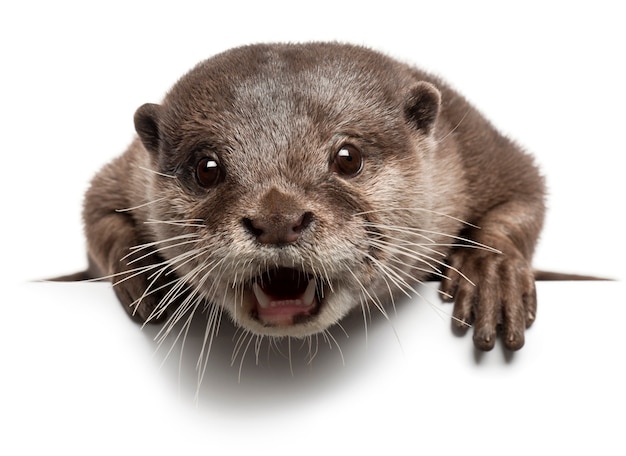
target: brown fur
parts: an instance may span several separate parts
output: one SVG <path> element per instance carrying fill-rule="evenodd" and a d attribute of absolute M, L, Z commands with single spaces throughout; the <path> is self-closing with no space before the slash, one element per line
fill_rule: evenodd
<path fill-rule="evenodd" d="M 531 260 L 544 217 L 544 183 L 530 156 L 498 132 L 465 99 L 438 78 L 365 48 L 331 43 L 295 45 L 256 45 L 230 50 L 199 64 L 174 86 L 160 105 L 148 104 L 138 109 L 134 122 L 139 136 L 125 153 L 99 172 L 86 195 L 84 214 L 89 255 L 96 266 L 91 273 L 112 276 L 118 298 L 134 317 L 141 321 L 161 319 L 177 305 L 197 305 L 206 301 L 224 308 L 236 323 L 257 334 L 301 337 L 325 330 L 353 308 L 380 307 L 411 289 L 412 285 L 435 275 L 443 278 L 441 290 L 454 298 L 454 316 L 460 325 L 473 324 L 475 346 L 486 351 L 493 347 L 498 331 L 509 349 L 519 349 L 524 343 L 524 331 L 536 317 L 536 297 Z M 317 279 L 318 308 L 285 324 L 263 324 L 255 313 L 255 300 L 249 287 L 270 268 L 296 268 Z M 350 176 L 335 161 L 335 152 L 348 143 L 363 155 L 363 168 Z M 199 185 L 195 167 L 204 156 L 216 161 L 220 171 L 207 170 L 211 185 Z M 157 242 L 130 255 L 133 246 Z M 197 259 L 183 256 L 197 248 Z M 164 262 L 163 268 L 140 270 Z M 167 238 L 188 235 L 175 243 Z"/>

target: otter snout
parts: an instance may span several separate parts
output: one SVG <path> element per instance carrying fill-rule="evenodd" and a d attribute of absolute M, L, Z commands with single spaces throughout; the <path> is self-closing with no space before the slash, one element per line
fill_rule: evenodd
<path fill-rule="evenodd" d="M 253 235 L 258 242 L 264 244 L 291 244 L 297 242 L 301 236 L 310 226 L 314 219 L 313 213 L 302 208 L 295 197 L 284 193 L 273 187 L 259 200 L 259 209 L 253 214 L 242 219 L 242 223 L 247 232 Z"/>

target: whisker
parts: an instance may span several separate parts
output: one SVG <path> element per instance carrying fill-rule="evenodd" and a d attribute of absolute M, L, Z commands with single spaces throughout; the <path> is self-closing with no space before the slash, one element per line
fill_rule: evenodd
<path fill-rule="evenodd" d="M 238 328 L 233 337 L 233 340 L 236 336 L 237 340 L 236 340 L 233 348 L 233 352 L 231 356 L 231 367 L 234 365 L 245 342 L 246 338 L 250 332 L 244 328 Z"/>
<path fill-rule="evenodd" d="M 465 112 L 461 119 L 458 122 L 447 134 L 442 137 L 437 139 L 437 142 L 440 143 L 442 142 L 456 131 L 466 118 L 470 111 L 469 107 Z"/>
<path fill-rule="evenodd" d="M 148 287 L 147 292 L 137 301 L 141 301 L 144 297 L 155 293 L 166 288 L 171 287 L 162 300 L 164 303 L 169 296 L 171 301 L 179 297 L 182 293 L 181 289 L 185 284 L 189 283 L 199 269 L 200 271 L 204 264 L 193 269 L 181 277 L 175 278 L 168 282 L 156 288 Z M 148 277 L 148 280 L 154 281 L 165 272 L 166 277 L 169 273 L 172 265 L 168 263 L 168 264 Z M 174 264 L 193 253 L 193 250 L 180 255 L 170 261 Z M 162 310 L 164 311 L 166 306 L 162 306 Z"/>
<path fill-rule="evenodd" d="M 381 240 L 370 240 L 369 242 L 371 246 L 376 248 L 382 252 L 402 255 L 411 259 L 425 264 L 430 267 L 433 265 L 428 261 L 434 261 L 436 264 L 445 265 L 445 263 L 430 256 L 405 247 L 392 243 Z"/>
<path fill-rule="evenodd" d="M 431 276 L 440 278 L 441 279 L 447 279 L 447 277 L 442 270 L 433 265 L 430 265 L 429 269 L 414 265 L 406 262 L 394 256 L 390 256 L 389 261 L 405 267 L 412 271 L 416 271 L 421 273 L 425 273 Z M 410 277 L 414 277 L 407 271 L 403 270 L 397 266 L 393 266 L 401 271 L 406 275 Z"/>
<path fill-rule="evenodd" d="M 465 244 L 442 244 L 433 242 L 433 245 L 460 247 L 473 247 L 482 249 L 496 253 L 501 254 L 501 251 L 485 244 L 480 243 L 472 239 L 451 234 L 413 227 L 399 227 L 382 224 L 376 224 L 369 222 L 365 222 L 365 225 L 371 227 L 385 230 L 402 232 L 406 234 L 412 234 L 421 236 L 425 233 L 450 238 L 463 242 Z M 370 234 L 391 237 L 377 231 L 375 232 L 370 232 Z"/>
<path fill-rule="evenodd" d="M 338 350 L 342 363 L 343 367 L 345 367 L 346 366 L 345 359 L 343 352 L 337 340 L 336 339 L 329 330 L 323 330 L 322 335 L 329 341 L 329 345 L 332 349 L 331 341 L 334 343 Z"/>
<path fill-rule="evenodd" d="M 394 251 L 397 253 L 402 254 L 417 261 L 422 262 L 432 267 L 432 265 L 425 260 L 431 261 L 439 265 L 457 272 L 461 277 L 473 286 L 476 286 L 470 279 L 457 268 L 451 266 L 442 261 L 427 255 L 416 252 L 406 248 L 381 241 L 376 241 L 370 240 L 370 244 L 377 246 L 382 251 Z"/>
<path fill-rule="evenodd" d="M 135 206 L 127 208 L 119 209 L 117 209 L 114 211 L 120 213 L 133 211 L 147 206 L 167 200 L 167 197 L 163 197 L 155 200 L 149 201 L 145 203 Z"/>
<path fill-rule="evenodd" d="M 198 307 L 198 302 L 202 299 L 196 295 L 190 295 L 184 300 L 178 308 L 176 308 L 165 324 L 156 335 L 154 339 L 158 344 L 158 346 L 161 346 L 169 336 L 170 334 L 190 310 L 192 311 L 182 328 L 191 323 L 191 320 Z M 181 333 L 179 331 L 179 335 L 174 342 L 176 342 Z"/>
<path fill-rule="evenodd" d="M 205 375 L 209 357 L 215 336 L 217 336 L 221 322 L 222 312 L 222 308 L 219 306 L 211 306 L 209 313 L 201 350 L 197 363 L 198 375 L 198 382 L 197 389 L 199 390 Z"/>
<path fill-rule="evenodd" d="M 317 333 L 313 335 L 309 335 L 307 338 L 308 342 L 308 360 L 307 365 L 312 365 L 314 360 L 318 353 L 319 347 L 319 340 L 318 333 Z M 315 336 L 315 348 L 313 351 L 313 336 Z"/>
<path fill-rule="evenodd" d="M 364 323 L 365 343 L 367 349 L 368 346 L 368 315 L 371 322 L 371 312 L 366 300 L 362 293 L 359 297 L 360 306 L 362 311 Z"/>
<path fill-rule="evenodd" d="M 160 244 L 164 244 L 170 242 L 175 242 L 181 240 L 193 238 L 198 238 L 200 235 L 193 233 L 195 234 L 187 234 L 176 236 L 162 240 L 136 245 L 129 248 L 130 252 L 126 255 L 120 259 L 120 261 L 124 260 L 137 253 L 143 250 L 147 249 L 152 248 Z M 180 245 L 179 243 L 175 245 Z"/>
<path fill-rule="evenodd" d="M 241 359 L 239 366 L 238 377 L 238 383 L 242 382 L 241 381 L 241 377 L 245 358 L 250 346 L 255 338 L 254 334 L 250 332 L 249 335 L 248 341 L 242 354 Z"/>
<path fill-rule="evenodd" d="M 259 357 L 260 351 L 264 337 L 262 334 L 260 334 L 256 336 L 255 347 L 255 363 L 258 367 L 259 363 Z"/>
<path fill-rule="evenodd" d="M 386 319 L 389 318 L 382 304 L 377 297 L 372 296 L 362 283 L 357 277 L 352 270 L 348 269 L 348 270 L 355 280 L 360 287 L 362 291 L 377 308 Z"/>
<path fill-rule="evenodd" d="M 176 345 L 181 336 L 183 336 L 183 341 L 181 345 L 179 364 L 179 371 L 180 373 L 184 347 L 188 332 L 195 313 L 197 309 L 197 306 L 192 306 L 185 308 L 184 312 L 181 312 L 181 316 L 175 321 L 168 321 L 165 327 L 161 329 L 154 339 L 157 343 L 156 353 L 160 349 L 175 325 L 182 317 L 185 314 L 190 310 L 191 311 L 187 319 L 178 333 L 164 357 L 161 366 L 166 362 Z M 166 327 L 165 335 L 161 335 Z"/>
<path fill-rule="evenodd" d="M 147 253 L 139 257 L 133 259 L 127 262 L 128 265 L 135 263 L 149 257 L 149 256 L 160 253 L 167 250 L 185 245 L 191 244 L 198 243 L 202 241 L 201 239 L 193 239 L 174 244 L 161 247 L 157 249 L 152 249 Z M 125 259 L 137 252 L 132 252 L 129 254 L 122 258 Z M 189 253 L 188 251 L 183 254 Z"/>
<path fill-rule="evenodd" d="M 173 282 L 175 284 L 162 299 L 159 305 L 160 310 L 156 317 L 158 318 L 165 310 L 169 304 L 180 297 L 187 291 L 191 291 L 181 304 L 180 308 L 175 311 L 168 321 L 171 327 L 180 319 L 193 300 L 194 305 L 198 305 L 202 302 L 207 302 L 210 298 L 201 293 L 203 281 L 198 287 L 182 288 L 188 284 L 205 269 L 210 267 L 215 261 L 209 263 L 205 262 L 190 271 L 181 277 L 164 285 L 169 287 Z"/>
<path fill-rule="evenodd" d="M 373 228 L 378 231 L 372 231 L 366 230 L 366 234 L 376 237 L 382 237 L 395 240 L 401 243 L 405 243 L 411 245 L 431 245 L 436 243 L 436 241 L 422 233 L 408 227 L 398 227 L 381 224 L 375 224 L 365 221 L 364 226 L 368 228 Z M 378 230 L 381 230 L 399 232 L 413 237 L 416 236 L 425 240 L 429 244 L 422 244 L 398 237 L 394 237 Z"/>
<path fill-rule="evenodd" d="M 394 269 L 386 265 L 380 261 L 370 255 L 365 256 L 375 265 L 382 274 L 381 276 L 386 283 L 389 290 L 391 296 L 393 296 L 390 285 L 385 278 L 389 278 L 394 284 L 400 290 L 408 297 L 412 296 L 410 292 L 416 292 L 405 280 L 400 277 Z M 408 288 L 408 291 L 404 288 Z"/>
<path fill-rule="evenodd" d="M 143 222 L 145 224 L 161 224 L 177 226 L 188 227 L 206 227 L 203 219 L 176 220 L 172 221 L 173 220 L 161 220 L 149 219 Z"/>
<path fill-rule="evenodd" d="M 288 352 L 288 357 L 289 367 L 290 373 L 293 378 L 294 374 L 292 359 L 292 352 L 291 343 L 292 339 L 289 335 L 287 338 Z"/>
<path fill-rule="evenodd" d="M 387 208 L 382 208 L 359 212 L 352 214 L 353 217 L 377 213 L 386 212 L 396 212 L 400 211 L 409 212 L 425 212 L 433 214 L 439 216 L 451 219 L 463 224 L 469 227 L 480 229 L 480 227 L 469 222 L 445 213 L 429 209 L 424 208 L 408 207 L 389 207 Z"/>
<path fill-rule="evenodd" d="M 434 246 L 428 246 L 420 244 L 415 244 L 407 246 L 396 242 L 390 242 L 382 239 L 372 240 L 370 242 L 371 246 L 376 248 L 382 252 L 403 255 L 415 260 L 421 260 L 421 262 L 426 262 L 425 259 L 429 261 L 432 257 L 424 252 L 427 252 L 445 258 L 445 254 L 432 248 Z M 409 247 L 417 247 L 420 249 L 414 249 Z M 432 264 L 427 263 L 431 268 Z"/>
<path fill-rule="evenodd" d="M 164 173 L 159 172 L 155 170 L 141 166 L 138 166 L 139 169 L 164 177 L 172 179 L 177 179 L 177 176 L 173 175 L 169 175 Z"/>
<path fill-rule="evenodd" d="M 168 275 L 175 273 L 180 269 L 191 262 L 196 260 L 201 257 L 204 256 L 209 248 L 205 246 L 201 248 L 192 250 L 184 253 L 177 256 L 171 261 L 170 270 L 165 274 Z M 202 266 L 206 265 L 206 261 L 202 263 Z"/>
<path fill-rule="evenodd" d="M 127 276 L 122 279 L 114 283 L 113 286 L 116 286 L 126 281 L 144 273 L 148 271 L 160 268 L 167 267 L 167 262 L 163 261 L 164 262 L 157 263 L 150 265 L 143 266 L 128 270 L 101 277 L 100 279 L 109 279 L 116 278 L 122 276 Z"/>

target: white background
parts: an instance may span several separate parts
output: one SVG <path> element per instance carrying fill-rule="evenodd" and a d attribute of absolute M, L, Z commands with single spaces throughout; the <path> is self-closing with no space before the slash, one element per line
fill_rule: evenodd
<path fill-rule="evenodd" d="M 3 259 L 0 400 L 0 453 L 109 454 L 114 451 L 149 453 L 240 451 L 280 454 L 375 450 L 402 453 L 527 453 L 546 450 L 625 454 L 626 406 L 623 327 L 626 316 L 623 282 L 539 283 L 540 312 L 522 351 L 511 355 L 498 347 L 483 356 L 473 351 L 470 335 L 454 335 L 434 292 L 423 290 L 435 308 L 418 299 L 399 307 L 397 317 L 372 322 L 366 343 L 361 322 L 347 322 L 351 338 L 336 332 L 345 360 L 344 368 L 336 348 L 322 351 L 311 372 L 297 368 L 291 376 L 279 358 L 269 367 L 249 366 L 229 367 L 233 343 L 226 327 L 213 352 L 197 405 L 192 355 L 185 356 L 179 371 L 177 352 L 160 368 L 164 350 L 155 353 L 154 331 L 142 331 L 127 319 L 107 284 L 44 284 L 29 282 L 85 268 L 81 218 L 82 195 L 95 171 L 123 150 L 133 137 L 132 114 L 143 102 L 158 102 L 166 90 L 195 63 L 232 46 L 261 41 L 339 40 L 369 45 L 441 75 L 479 107 L 497 126 L 534 154 L 549 182 L 549 213 L 534 264 L 539 268 L 625 279 L 624 214 L 624 136 L 626 89 L 624 10 L 615 2 L 479 2 L 387 2 L 218 2 L 134 2 L 93 4 L 86 2 L 4 2 L 0 8 L 0 132 Z"/>

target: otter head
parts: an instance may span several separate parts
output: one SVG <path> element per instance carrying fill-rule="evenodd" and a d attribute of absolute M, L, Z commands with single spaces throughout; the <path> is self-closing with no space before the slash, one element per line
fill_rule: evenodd
<path fill-rule="evenodd" d="M 183 306 L 207 302 L 223 307 L 237 324 L 256 334 L 300 337 L 323 331 L 357 306 L 382 306 L 397 293 L 405 293 L 420 276 L 411 244 L 416 246 L 416 232 L 409 227 L 429 230 L 431 214 L 437 209 L 431 201 L 428 171 L 437 147 L 434 137 L 441 95 L 433 85 L 419 80 L 410 69 L 375 52 L 358 47 L 335 44 L 252 46 L 232 50 L 203 62 L 181 79 L 159 105 L 147 104 L 136 110 L 135 126 L 154 172 L 149 195 L 156 201 L 149 208 L 151 218 L 168 222 L 150 225 L 154 239 L 170 243 L 159 251 L 188 293 Z"/>

